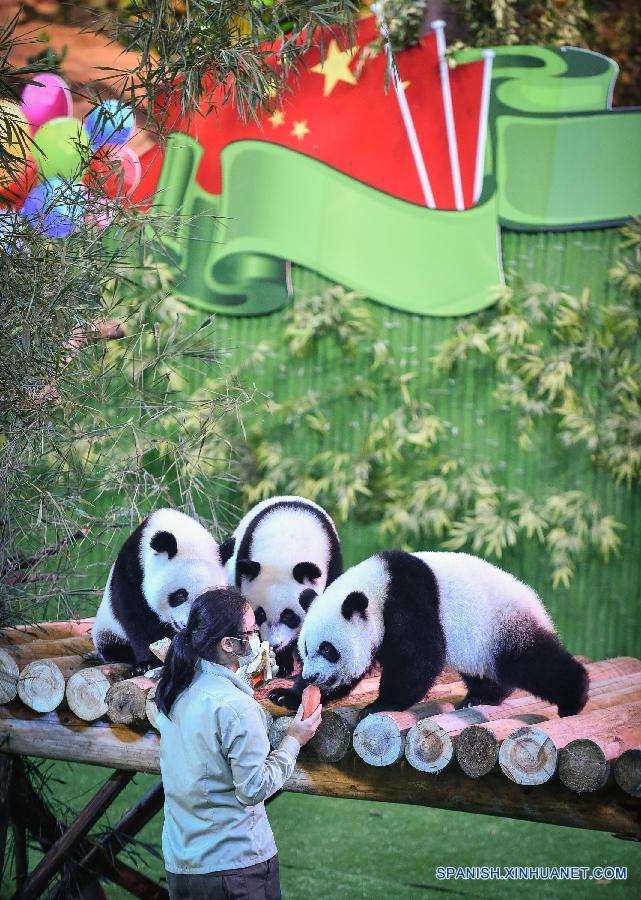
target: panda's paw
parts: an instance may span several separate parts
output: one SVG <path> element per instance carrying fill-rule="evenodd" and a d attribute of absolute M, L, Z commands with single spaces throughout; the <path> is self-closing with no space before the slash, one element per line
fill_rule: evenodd
<path fill-rule="evenodd" d="M 293 710 L 297 709 L 301 702 L 301 694 L 295 690 L 281 687 L 282 688 L 276 688 L 268 694 L 268 699 L 275 704 Z"/>
<path fill-rule="evenodd" d="M 359 713 L 357 722 L 359 722 L 370 714 L 374 714 L 386 710 L 388 711 L 394 708 L 387 704 L 376 701 L 374 701 L 363 708 Z"/>
<path fill-rule="evenodd" d="M 131 674 L 129 677 L 144 676 L 147 672 L 155 667 L 157 663 L 157 660 L 149 660 L 149 661 L 136 664 L 132 669 Z"/>
<path fill-rule="evenodd" d="M 465 709 L 481 705 L 496 705 L 497 701 L 496 700 L 492 701 L 479 695 L 468 695 L 454 707 L 457 709 Z"/>

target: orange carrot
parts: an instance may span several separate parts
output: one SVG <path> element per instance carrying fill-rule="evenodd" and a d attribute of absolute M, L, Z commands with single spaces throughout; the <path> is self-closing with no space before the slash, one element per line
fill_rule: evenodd
<path fill-rule="evenodd" d="M 309 717 L 318 707 L 321 701 L 321 693 L 319 688 L 315 685 L 308 685 L 304 690 L 302 694 L 303 714 L 302 718 L 303 720 Z"/>

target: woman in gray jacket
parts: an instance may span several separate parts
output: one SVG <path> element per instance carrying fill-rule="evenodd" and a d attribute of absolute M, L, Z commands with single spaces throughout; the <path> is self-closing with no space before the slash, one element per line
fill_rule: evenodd
<path fill-rule="evenodd" d="M 193 601 L 186 627 L 173 638 L 156 693 L 160 739 L 160 762 L 165 794 L 162 846 L 171 900 L 215 900 L 219 898 L 250 898 L 254 900 L 277 900 L 281 897 L 277 851 L 263 802 L 279 790 L 293 771 L 300 747 L 310 740 L 320 723 L 320 708 L 303 722 L 301 707 L 278 749 L 271 752 L 262 712 L 248 683 L 235 673 L 254 657 L 259 638 L 252 609 L 235 587 L 210 590 Z"/>

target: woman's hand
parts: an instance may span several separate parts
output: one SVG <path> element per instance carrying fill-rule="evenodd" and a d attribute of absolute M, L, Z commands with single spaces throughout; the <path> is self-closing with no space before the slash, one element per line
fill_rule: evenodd
<path fill-rule="evenodd" d="M 300 705 L 294 719 L 288 729 L 286 734 L 295 738 L 302 747 L 313 737 L 321 722 L 321 717 L 322 705 L 319 705 L 317 709 L 307 718 L 303 720 L 303 706 Z"/>

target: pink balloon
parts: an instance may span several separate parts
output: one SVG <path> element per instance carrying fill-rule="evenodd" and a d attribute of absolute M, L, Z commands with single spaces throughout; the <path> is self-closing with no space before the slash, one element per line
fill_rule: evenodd
<path fill-rule="evenodd" d="M 94 189 L 100 190 L 112 197 L 116 196 L 125 197 L 130 196 L 141 180 L 142 169 L 139 157 L 132 149 L 124 145 L 116 147 L 106 147 L 96 153 L 90 163 L 89 172 L 86 179 L 88 184 Z"/>
<path fill-rule="evenodd" d="M 119 147 L 116 155 L 122 162 L 124 179 L 124 189 L 127 196 L 131 195 L 140 182 L 142 174 L 142 169 L 139 157 L 130 147 L 124 145 Z"/>
<path fill-rule="evenodd" d="M 30 126 L 33 135 L 41 125 L 53 118 L 62 117 L 69 117 L 73 115 L 73 101 L 69 87 L 61 77 L 52 73 L 38 73 L 33 76 L 33 84 L 28 84 L 23 90 L 21 102 L 22 111 Z"/>

